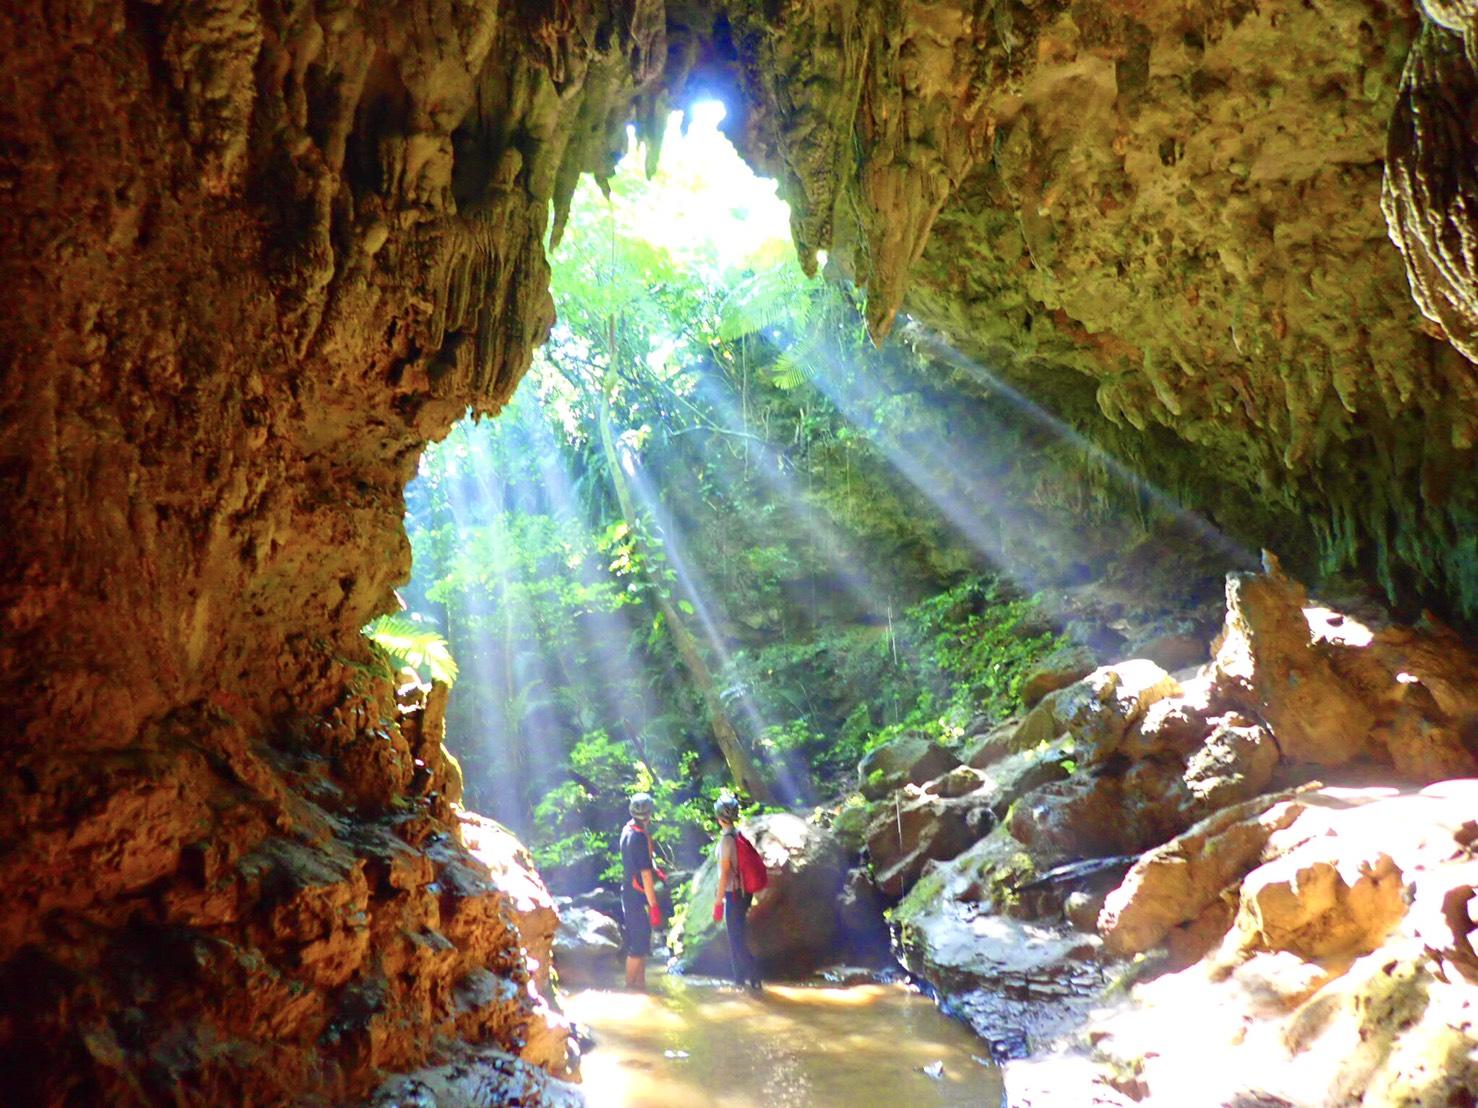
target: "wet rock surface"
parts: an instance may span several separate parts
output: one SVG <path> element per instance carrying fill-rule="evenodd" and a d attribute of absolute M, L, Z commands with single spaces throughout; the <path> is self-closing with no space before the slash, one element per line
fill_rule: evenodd
<path fill-rule="evenodd" d="M 365 1103 L 365 1108 L 490 1108 L 510 1104 L 544 1105 L 550 1108 L 580 1108 L 586 1101 L 578 1086 L 551 1078 L 548 1073 L 507 1054 L 495 1051 L 469 1052 L 455 1062 L 419 1070 L 391 1079 L 375 1090 Z"/>

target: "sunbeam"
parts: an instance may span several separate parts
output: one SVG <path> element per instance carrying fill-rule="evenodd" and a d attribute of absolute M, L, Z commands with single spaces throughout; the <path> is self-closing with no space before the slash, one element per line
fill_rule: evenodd
<path fill-rule="evenodd" d="M 619 458 L 637 500 L 650 515 L 663 538 L 663 548 L 684 597 L 692 607 L 710 650 L 725 669 L 732 664 L 732 655 L 721 631 L 709 598 L 714 595 L 701 570 L 687 555 L 685 536 L 651 484 L 640 457 L 627 441 L 618 436 L 617 443 Z M 768 725 L 747 689 L 735 688 L 727 691 L 738 705 L 753 738 L 763 733 Z M 768 767 L 776 778 L 782 795 L 797 799 L 807 794 L 782 761 L 771 759 Z"/>
<path fill-rule="evenodd" d="M 936 330 L 904 316 L 906 331 L 929 355 L 963 373 L 990 394 L 1002 397 L 1029 421 L 1107 469 L 1121 486 L 1147 498 L 1168 518 L 1207 547 L 1224 555 L 1231 564 L 1240 568 L 1250 568 L 1258 564 L 1255 554 L 1230 538 L 1201 515 L 1188 509 L 1167 493 L 1057 417 L 1016 390 L 979 362 L 967 357 Z"/>

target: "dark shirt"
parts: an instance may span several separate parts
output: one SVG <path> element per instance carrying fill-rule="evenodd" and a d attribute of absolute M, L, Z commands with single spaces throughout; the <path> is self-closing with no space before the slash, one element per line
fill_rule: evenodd
<path fill-rule="evenodd" d="M 640 884 L 640 876 L 643 870 L 654 870 L 654 866 L 648 836 L 634 821 L 629 821 L 623 828 L 620 839 L 620 848 L 623 870 L 623 889 L 631 892 L 633 878 Z"/>

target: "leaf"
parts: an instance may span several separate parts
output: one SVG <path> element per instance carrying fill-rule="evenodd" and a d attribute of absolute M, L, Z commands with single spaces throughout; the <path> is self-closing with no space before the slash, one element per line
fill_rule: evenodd
<path fill-rule="evenodd" d="M 717 336 L 721 342 L 731 342 L 775 328 L 783 323 L 789 328 L 802 329 L 809 323 L 814 299 L 809 293 L 814 285 L 793 261 L 754 273 L 735 288 L 720 306 Z"/>
<path fill-rule="evenodd" d="M 455 684 L 459 672 L 457 664 L 444 637 L 437 630 L 425 628 L 402 616 L 384 615 L 377 618 L 363 628 L 362 633 L 389 656 L 393 661 L 418 670 L 425 668 L 433 680 L 451 686 Z"/>

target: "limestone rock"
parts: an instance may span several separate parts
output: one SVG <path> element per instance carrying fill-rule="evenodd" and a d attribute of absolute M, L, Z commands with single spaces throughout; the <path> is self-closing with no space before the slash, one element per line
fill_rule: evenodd
<path fill-rule="evenodd" d="M 377 1088 L 367 1101 L 366 1108 L 452 1108 L 464 1105 L 486 1106 L 512 1104 L 541 1108 L 578 1108 L 586 1102 L 578 1085 L 557 1080 L 511 1055 L 496 1051 L 467 1051 L 454 1062 L 425 1068 L 392 1078 Z"/>
<path fill-rule="evenodd" d="M 1211 726 L 1212 710 L 1208 702 L 1208 681 L 1200 681 L 1193 690 L 1188 688 L 1185 695 L 1160 701 L 1149 707 L 1142 717 L 1129 729 L 1119 750 L 1125 757 L 1136 759 L 1167 755 L 1185 757 L 1201 746 Z"/>
<path fill-rule="evenodd" d="M 1425 315 L 1439 326 L 1444 337 L 1470 360 L 1478 363 L 1478 269 L 1460 244 L 1471 239 L 1476 227 L 1470 199 L 1478 187 L 1473 168 L 1478 142 L 1466 125 L 1466 112 L 1478 91 L 1478 72 L 1471 48 L 1476 34 L 1471 10 L 1468 5 L 1436 2 L 1423 5 L 1428 16 L 1407 60 L 1388 134 L 1381 201 L 1392 239 L 1401 250 L 1414 297 Z"/>
<path fill-rule="evenodd" d="M 558 906 L 559 924 L 553 947 L 553 961 L 562 983 L 581 981 L 607 982 L 614 979 L 614 973 L 621 959 L 621 935 L 617 921 L 594 910 L 566 903 Z"/>
<path fill-rule="evenodd" d="M 1280 758 L 1279 748 L 1267 728 L 1230 712 L 1225 716 L 1213 719 L 1214 727 L 1188 759 L 1183 779 L 1198 809 L 1211 809 L 1229 806 L 1251 798 L 1270 782 Z"/>
<path fill-rule="evenodd" d="M 1243 880 L 1236 924 L 1243 945 L 1274 951 L 1287 950 L 1308 961 L 1366 953 L 1380 946 L 1389 931 L 1406 914 L 1402 874 L 1390 857 L 1382 852 L 1367 859 L 1330 845 L 1324 858 L 1310 858 L 1306 849 L 1259 867 Z"/>
<path fill-rule="evenodd" d="M 988 797 L 974 794 L 951 798 L 926 792 L 909 798 L 901 792 L 894 794 L 894 805 L 885 804 L 868 831 L 867 847 L 879 889 L 889 896 L 901 896 L 918 879 L 927 861 L 952 859 L 985 835 L 994 823 Z"/>
<path fill-rule="evenodd" d="M 1056 693 L 1049 696 L 1028 712 L 1005 741 L 1012 751 L 1021 752 L 1051 741 L 1062 735 L 1065 729 L 1059 723 L 1051 697 Z"/>
<path fill-rule="evenodd" d="M 963 752 L 964 764 L 974 769 L 983 770 L 1017 750 L 1016 737 L 1021 725 L 1021 719 L 1012 719 L 985 732 L 965 740 Z"/>
<path fill-rule="evenodd" d="M 1023 681 L 1020 694 L 1023 702 L 1027 707 L 1032 707 L 1048 694 L 1070 685 L 1094 671 L 1100 664 L 1101 654 L 1083 645 L 1069 644 L 1054 651 L 1028 673 Z"/>
<path fill-rule="evenodd" d="M 1276 794 L 1245 802 L 1212 815 L 1169 843 L 1145 854 L 1131 869 L 1121 886 L 1108 896 L 1097 926 L 1110 953 L 1127 956 L 1146 950 L 1163 940 L 1173 927 L 1194 921 L 1222 892 L 1257 864 L 1273 832 L 1289 826 L 1303 810 L 1298 802 Z"/>
<path fill-rule="evenodd" d="M 1467 911 L 1478 869 L 1472 852 L 1475 782 L 1467 779 L 1417 789 L 1315 787 L 1256 816 L 1244 805 L 1237 823 L 1224 812 L 1216 834 L 1198 845 L 1187 837 L 1178 857 L 1130 874 L 1143 881 L 1135 902 L 1148 904 L 1152 887 L 1187 889 L 1185 870 L 1205 892 L 1174 913 L 1185 917 L 1204 896 L 1230 898 L 1237 910 L 1222 917 L 1223 937 L 1203 947 L 1199 960 L 1172 962 L 1171 970 L 1140 984 L 1088 1028 L 1087 1035 L 1108 1073 L 1133 1074 L 1139 1103 L 1275 1103 L 1308 1105 L 1464 1103 L 1478 1086 L 1478 1061 L 1474 1055 L 1478 994 L 1449 959 L 1478 929 Z M 1189 1011 L 1197 1012 L 1193 1067 L 1169 1057 L 1166 1049 Z M 1229 874 L 1228 884 L 1220 894 L 1211 888 Z M 1254 852 L 1253 869 L 1239 877 Z"/>
<path fill-rule="evenodd" d="M 876 748 L 863 757 L 858 765 L 858 780 L 863 795 L 869 799 L 877 799 L 894 789 L 908 783 L 922 784 L 959 765 L 959 759 L 939 745 L 921 736 L 906 735 Z"/>
<path fill-rule="evenodd" d="M 1468 534 L 1478 506 L 1471 461 L 1478 423 L 1471 341 L 1471 5 L 1432 3 L 1398 91 L 1414 25 L 1405 9 L 1350 0 L 1237 8 L 971 7 L 828 2 L 684 9 L 645 0 L 627 5 L 339 4 L 122 5 L 60 0 L 5 8 L 0 29 L 16 55 L 2 113 L 0 527 L 5 535 L 0 683 L 12 693 L 0 859 L 0 970 L 11 1097 L 42 1104 L 184 1098 L 213 1103 L 353 1100 L 457 1037 L 563 1073 L 557 1023 L 532 993 L 513 900 L 456 841 L 454 769 L 436 756 L 431 704 L 418 734 L 358 636 L 409 570 L 402 492 L 420 450 L 471 408 L 492 415 L 506 403 L 553 322 L 547 256 L 581 172 L 606 173 L 632 117 L 649 138 L 667 95 L 710 81 L 735 91 L 734 135 L 754 163 L 780 178 L 805 266 L 823 249 L 868 287 L 872 327 L 886 332 L 912 279 L 911 314 L 955 339 L 954 366 L 996 396 L 1018 385 L 1118 458 L 1143 459 L 1150 480 L 1256 535 L 1286 537 L 1308 563 L 1372 565 L 1390 592 L 1424 592 L 1471 616 L 1478 587 Z M 1418 781 L 1473 772 L 1474 672 L 1454 634 L 1378 626 L 1360 648 L 1332 620 L 1248 583 L 1217 667 L 1231 707 L 1269 726 L 1286 757 L 1332 765 L 1368 753 Z M 1410 960 L 1396 989 L 1370 974 L 1337 1006 L 1371 1045 L 1337 1052 L 1372 1070 L 1320 1088 L 1395 1101 L 1423 1090 L 1422 1065 L 1463 1075 L 1462 1044 L 1426 1036 L 1439 1062 L 1369 1061 L 1421 996 L 1444 1027 L 1461 1025 L 1461 1005 Z M 1079 722 L 1106 753 L 1134 714 L 1098 701 Z M 1443 939 L 1441 966 L 1463 965 L 1462 945 Z M 1185 549 L 1227 542 L 1196 528 Z M 1433 919 L 1423 893 L 1408 918 Z"/>
<path fill-rule="evenodd" d="M 755 817 L 741 826 L 765 860 L 771 885 L 757 896 L 749 917 L 750 946 L 765 974 L 802 975 L 833 959 L 841 923 L 839 913 L 845 875 L 841 850 L 829 832 L 794 815 L 779 813 Z M 723 924 L 712 920 L 711 911 L 717 888 L 717 865 L 711 853 L 693 877 L 686 913 L 671 938 L 680 966 L 687 971 L 725 973 L 729 968 L 729 954 Z"/>
<path fill-rule="evenodd" d="M 1465 737 L 1478 715 L 1478 664 L 1454 634 L 1438 626 L 1407 628 L 1375 614 L 1367 623 L 1317 603 L 1272 563 L 1266 574 L 1231 576 L 1227 584 L 1228 620 L 1213 664 L 1218 696 L 1267 722 L 1285 758 L 1333 767 L 1366 755 L 1387 761 L 1402 775 L 1417 782 L 1478 772 L 1478 752 Z"/>
<path fill-rule="evenodd" d="M 508 897 L 508 907 L 518 930 L 529 968 L 543 989 L 547 984 L 555 937 L 559 923 L 554 901 L 535 868 L 531 854 L 510 831 L 495 821 L 463 810 L 458 815 L 458 828 L 462 840 L 471 856 L 488 869 Z"/>
<path fill-rule="evenodd" d="M 945 896 L 908 901 L 895 912 L 900 953 L 906 966 L 949 994 L 951 1010 L 991 1044 L 992 1052 L 1001 1057 L 1026 1053 L 1084 1017 L 1093 996 L 1105 981 L 1095 955 L 1096 941 L 1061 925 L 1022 921 L 981 912 L 978 905 Z"/>
<path fill-rule="evenodd" d="M 1146 660 L 1134 660 L 1100 668 L 1082 680 L 1050 695 L 1048 700 L 1058 733 L 1069 731 L 1095 760 L 1106 757 L 1116 749 L 1130 726 L 1154 704 L 1181 691 L 1178 682 L 1157 665 Z"/>

